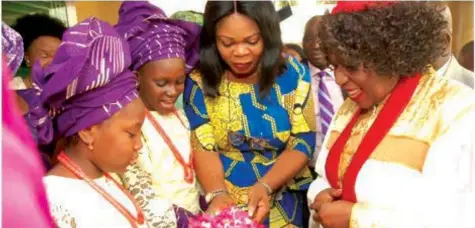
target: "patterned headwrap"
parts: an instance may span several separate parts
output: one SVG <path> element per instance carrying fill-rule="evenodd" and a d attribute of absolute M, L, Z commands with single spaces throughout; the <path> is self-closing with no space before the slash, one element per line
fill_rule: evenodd
<path fill-rule="evenodd" d="M 175 19 L 192 22 L 200 25 L 201 27 L 203 24 L 203 13 L 201 13 L 193 11 L 179 11 L 170 16 L 171 19 Z"/>
<path fill-rule="evenodd" d="M 384 7 L 393 4 L 397 2 L 396 0 L 392 1 L 376 1 L 372 0 L 374 1 L 338 1 L 336 5 L 332 10 L 332 15 L 340 13 L 346 13 L 363 11 L 374 7 Z"/>
<path fill-rule="evenodd" d="M 176 58 L 182 58 L 186 61 L 185 73 L 190 73 L 199 61 L 199 35 L 201 28 L 198 24 L 190 22 L 173 19 L 169 19 L 161 9 L 148 2 L 124 1 L 119 11 L 119 21 L 115 28 L 127 41 L 130 46 L 132 58 L 132 69 L 136 70 L 149 61 Z"/>
<path fill-rule="evenodd" d="M 20 66 L 23 59 L 24 51 L 23 44 L 23 40 L 21 36 L 15 31 L 6 24 L 7 23 L 2 22 L 2 53 L 6 57 L 5 61 L 14 75 Z"/>
<path fill-rule="evenodd" d="M 71 136 L 81 130 L 102 122 L 138 97 L 136 89 L 136 78 L 129 68 L 131 62 L 128 44 L 122 38 L 109 24 L 95 18 L 89 18 L 66 31 L 61 44 L 51 64 L 43 70 L 37 61 L 33 67 L 33 85 L 36 96 L 28 100 L 30 108 L 27 118 L 36 129 L 39 143 L 43 144 L 52 141 L 54 132 L 63 137 Z"/>

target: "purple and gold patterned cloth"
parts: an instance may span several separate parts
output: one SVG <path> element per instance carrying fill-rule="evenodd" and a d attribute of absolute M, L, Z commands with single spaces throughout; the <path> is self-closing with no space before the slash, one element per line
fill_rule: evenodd
<path fill-rule="evenodd" d="M 164 12 L 159 8 L 148 2 L 142 1 L 124 1 L 121 6 L 119 12 L 119 21 L 115 28 L 130 45 L 132 60 L 132 70 L 136 70 L 146 63 L 150 61 L 174 58 L 180 58 L 185 60 L 186 64 L 185 73 L 191 72 L 197 64 L 199 60 L 199 36 L 201 28 L 198 24 L 181 20 L 168 18 Z"/>
<path fill-rule="evenodd" d="M 2 22 L 2 54 L 6 57 L 5 61 L 13 75 L 14 75 L 19 68 L 23 59 L 24 52 L 23 41 L 22 37 L 14 30 L 6 24 L 7 23 Z"/>
<path fill-rule="evenodd" d="M 35 95 L 27 101 L 31 107 L 26 119 L 37 129 L 38 140 L 41 145 L 50 142 L 56 134 L 62 137 L 71 136 L 81 130 L 102 122 L 138 97 L 136 86 L 137 82 L 135 76 L 129 69 L 131 62 L 129 47 L 123 38 L 107 23 L 92 17 L 68 29 L 65 33 L 61 44 L 51 64 L 43 70 L 40 66 L 38 61 L 34 64 L 32 76 Z"/>

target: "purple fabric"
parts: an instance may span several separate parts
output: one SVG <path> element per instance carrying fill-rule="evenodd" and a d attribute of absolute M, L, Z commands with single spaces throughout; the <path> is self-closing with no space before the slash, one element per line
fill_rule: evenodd
<path fill-rule="evenodd" d="M 192 213 L 183 208 L 173 205 L 173 208 L 175 212 L 176 216 L 177 224 L 177 228 L 188 228 L 189 219 L 194 216 Z M 208 206 L 205 200 L 205 197 L 200 195 L 199 200 L 200 207 L 201 211 L 206 211 L 208 207 Z"/>
<path fill-rule="evenodd" d="M 31 107 L 27 115 L 29 122 L 36 128 L 39 143 L 44 144 L 50 142 L 55 134 L 64 137 L 72 136 L 80 130 L 101 123 L 139 96 L 136 90 L 137 79 L 129 69 L 130 63 L 130 54 L 128 45 L 110 25 L 98 19 L 91 17 L 67 30 L 63 36 L 62 42 L 51 64 L 43 70 L 40 66 L 38 61 L 34 64 L 32 77 L 36 96 L 27 101 Z M 52 119 L 56 122 L 54 126 Z"/>
<path fill-rule="evenodd" d="M 6 58 L 6 62 L 12 73 L 14 75 L 19 68 L 23 59 L 24 52 L 23 43 L 23 39 L 18 33 L 2 21 L 2 51 Z"/>
<path fill-rule="evenodd" d="M 199 60 L 199 35 L 201 28 L 198 24 L 193 23 L 176 19 L 169 19 L 161 9 L 146 1 L 124 1 L 121 6 L 119 12 L 119 21 L 115 28 L 127 41 L 130 46 L 132 58 L 132 70 L 136 70 L 149 61 L 173 58 L 181 58 L 185 60 L 186 64 L 185 72 L 189 74 L 197 64 Z"/>
<path fill-rule="evenodd" d="M 333 117 L 334 113 L 333 107 L 331 99 L 330 94 L 325 84 L 325 80 L 320 80 L 318 94 L 317 93 L 320 109 L 321 122 L 322 132 L 324 136 L 325 136 L 328 130 Z M 317 74 L 322 78 L 328 75 L 327 71 L 322 71 Z"/>
<path fill-rule="evenodd" d="M 175 205 L 173 205 L 173 209 L 174 209 L 176 215 L 177 227 L 178 228 L 188 228 L 188 224 L 189 218 L 193 216 L 194 215 L 190 212 L 182 208 Z"/>
<path fill-rule="evenodd" d="M 207 204 L 204 196 L 202 195 L 200 195 L 199 200 L 199 204 L 202 211 L 206 211 L 208 208 L 208 204 Z"/>

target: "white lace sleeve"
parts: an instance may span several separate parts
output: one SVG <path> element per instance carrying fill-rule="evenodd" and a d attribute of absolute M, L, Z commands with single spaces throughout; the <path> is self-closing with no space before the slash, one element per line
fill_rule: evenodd
<path fill-rule="evenodd" d="M 158 199 L 156 194 L 152 187 L 152 180 L 150 174 L 142 170 L 139 165 L 136 163 L 129 166 L 124 174 L 120 175 L 123 181 L 125 186 L 143 210 L 150 226 L 156 228 L 171 228 L 176 227 L 176 216 L 172 205 L 169 201 L 162 199 Z"/>
<path fill-rule="evenodd" d="M 148 209 L 149 211 L 147 212 L 150 217 L 150 219 L 148 220 L 151 227 L 158 228 L 173 228 L 177 227 L 177 221 L 175 212 L 172 205 L 166 200 L 158 199 L 154 199 L 149 201 L 148 205 Z"/>
<path fill-rule="evenodd" d="M 52 204 L 50 204 L 50 210 L 55 223 L 57 228 L 76 228 L 77 226 L 76 222 L 74 217 L 72 217 L 69 211 L 60 205 Z"/>

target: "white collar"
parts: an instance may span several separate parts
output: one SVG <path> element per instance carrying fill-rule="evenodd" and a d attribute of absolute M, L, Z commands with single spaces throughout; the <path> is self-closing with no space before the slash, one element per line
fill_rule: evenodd
<path fill-rule="evenodd" d="M 438 76 L 443 77 L 445 76 L 448 70 L 448 69 L 453 57 L 453 56 L 452 54 L 447 62 L 446 60 L 446 63 L 440 68 L 436 71 L 436 72 Z"/>
<path fill-rule="evenodd" d="M 321 70 L 309 62 L 308 64 L 311 75 L 312 76 L 317 76 L 318 73 L 322 71 L 328 72 L 327 73 L 327 75 L 330 75 L 328 76 L 333 77 L 333 76 L 331 68 L 327 68 L 323 70 Z"/>

